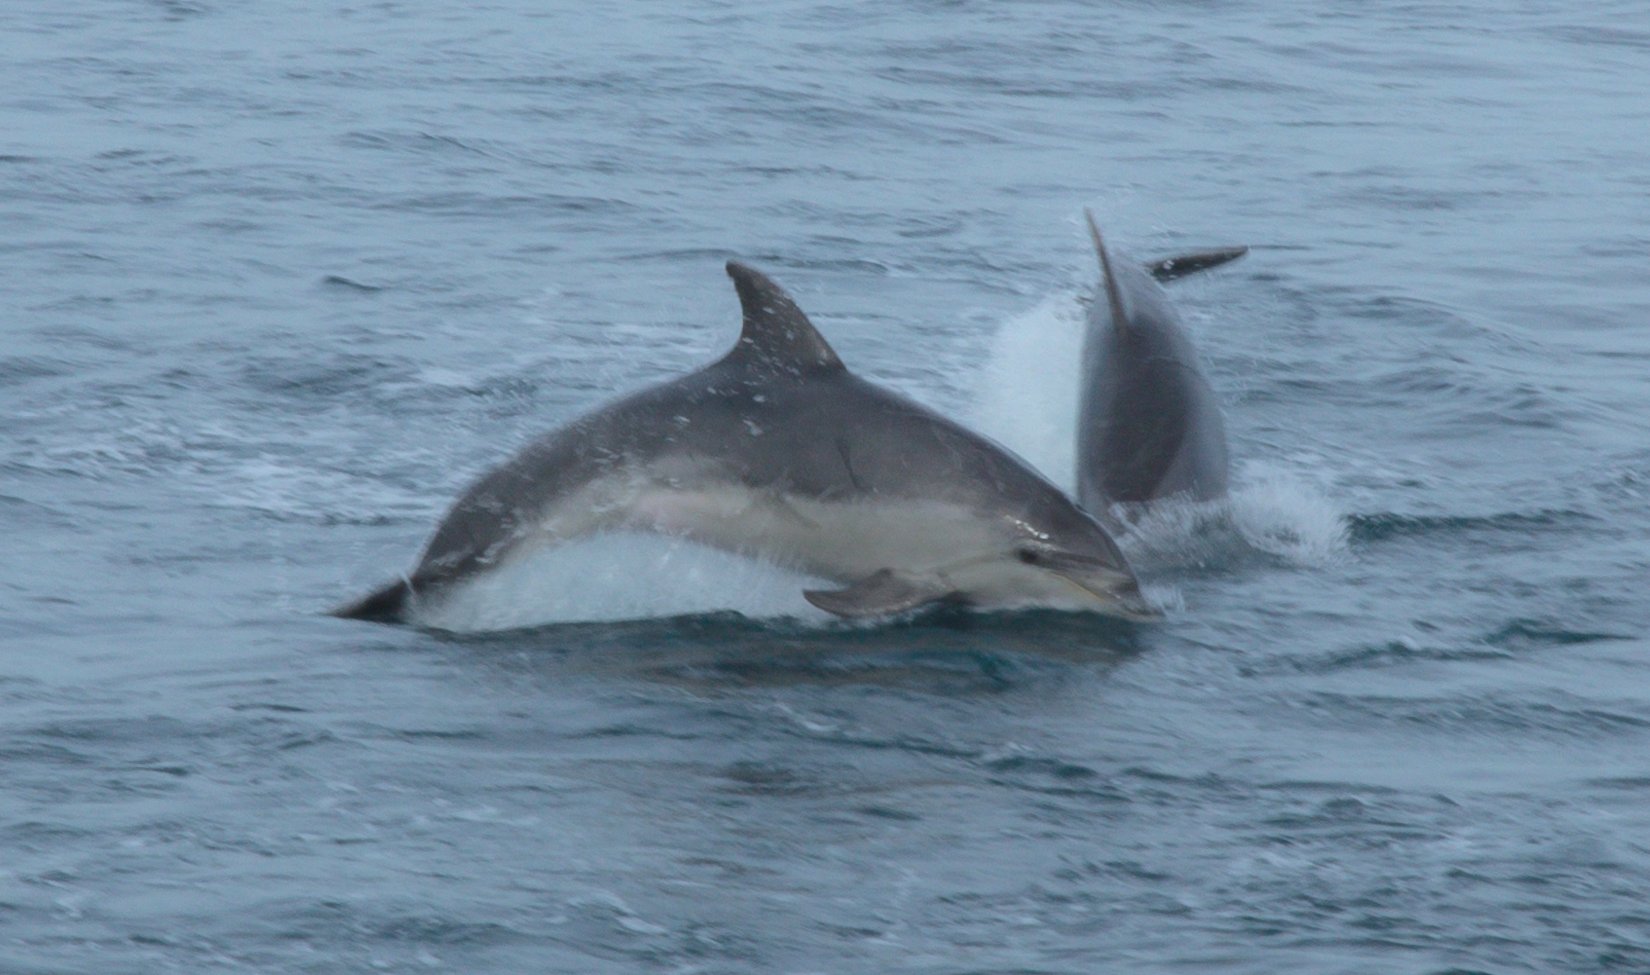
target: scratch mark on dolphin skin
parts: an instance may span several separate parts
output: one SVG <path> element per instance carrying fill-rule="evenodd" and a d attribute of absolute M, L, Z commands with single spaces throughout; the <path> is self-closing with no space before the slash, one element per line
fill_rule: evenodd
<path fill-rule="evenodd" d="M 867 491 L 866 487 L 860 480 L 854 470 L 850 456 L 848 442 L 843 438 L 836 438 L 836 445 L 845 469 L 850 481 L 856 490 L 863 492 Z"/>

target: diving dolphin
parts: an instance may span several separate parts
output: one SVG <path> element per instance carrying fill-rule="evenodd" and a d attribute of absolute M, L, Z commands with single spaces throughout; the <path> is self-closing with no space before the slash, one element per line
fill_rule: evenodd
<path fill-rule="evenodd" d="M 764 274 L 738 262 L 727 263 L 744 313 L 740 339 L 722 359 L 695 372 L 624 397 L 536 440 L 464 492 L 440 524 L 411 574 L 333 612 L 337 616 L 382 621 L 408 621 L 420 604 L 541 547 L 606 531 L 658 532 L 774 562 L 843 584 L 841 589 L 804 591 L 810 603 L 841 617 L 875 617 L 946 600 L 986 606 L 1042 606 L 1093 610 L 1140 620 L 1158 615 L 1143 599 L 1132 571 L 1106 530 L 1049 482 L 1003 448 L 914 402 L 852 375 L 791 298 Z"/>
<path fill-rule="evenodd" d="M 1219 260 L 1176 259 L 1143 268 L 1111 257 L 1091 213 L 1084 211 L 1101 268 L 1101 291 L 1089 305 L 1083 353 L 1077 441 L 1077 498 L 1086 509 L 1105 518 L 1112 504 L 1146 502 L 1177 495 L 1204 502 L 1226 496 L 1228 481 L 1228 458 L 1224 422 L 1218 399 L 1200 367 L 1198 357 L 1167 296 L 1153 277 L 1173 278 L 1157 271 L 1162 263 L 1195 271 L 1242 255 L 1243 249 L 1210 253 Z"/>

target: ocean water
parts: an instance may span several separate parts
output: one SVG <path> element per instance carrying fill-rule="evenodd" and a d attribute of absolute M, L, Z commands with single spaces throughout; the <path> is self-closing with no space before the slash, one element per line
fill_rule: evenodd
<path fill-rule="evenodd" d="M 1646 973 L 1650 958 L 1650 35 L 1642 4 L 1122 2 L 290 3 L 23 0 L 0 17 L 0 972 L 1321 973 Z M 1064 613 L 936 614 L 874 627 L 836 625 L 807 609 L 797 578 L 759 564 L 645 538 L 594 543 L 474 605 L 463 634 L 337 621 L 323 611 L 406 568 L 456 491 L 529 438 L 622 391 L 696 367 L 732 342 L 738 311 L 722 261 L 752 261 L 789 287 L 854 370 L 985 429 L 1058 478 L 1069 479 L 1075 330 L 1094 271 L 1081 209 L 1137 256 L 1241 242 L 1249 257 L 1172 289 L 1226 405 L 1237 478 L 1229 512 L 1160 512 L 1126 541 L 1169 618 L 1146 626 Z"/>

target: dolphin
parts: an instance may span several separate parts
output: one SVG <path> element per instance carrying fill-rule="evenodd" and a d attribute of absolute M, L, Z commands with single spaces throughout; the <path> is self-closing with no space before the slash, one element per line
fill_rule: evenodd
<path fill-rule="evenodd" d="M 1112 505 L 1147 502 L 1177 495 L 1204 502 L 1224 497 L 1228 486 L 1228 457 L 1224 420 L 1216 395 L 1200 367 L 1197 353 L 1157 278 L 1165 280 L 1242 256 L 1243 248 L 1177 258 L 1144 267 L 1111 258 L 1091 212 L 1084 211 L 1099 260 L 1104 301 L 1098 293 L 1089 306 L 1083 352 L 1077 440 L 1077 499 L 1088 510 L 1105 518 Z"/>
<path fill-rule="evenodd" d="M 1063 493 L 1008 450 L 904 397 L 852 375 L 791 297 L 764 274 L 739 262 L 727 263 L 744 315 L 739 340 L 722 359 L 687 375 L 628 395 L 543 436 L 475 483 L 455 502 L 409 575 L 333 611 L 336 616 L 389 622 L 414 620 L 419 603 L 444 598 L 464 583 L 511 563 L 540 547 L 608 531 L 643 531 L 683 537 L 715 548 L 762 558 L 838 583 L 843 588 L 804 590 L 811 604 L 842 617 L 877 617 L 944 601 L 991 607 L 1034 606 L 1091 610 L 1132 619 L 1156 618 L 1111 535 Z"/>

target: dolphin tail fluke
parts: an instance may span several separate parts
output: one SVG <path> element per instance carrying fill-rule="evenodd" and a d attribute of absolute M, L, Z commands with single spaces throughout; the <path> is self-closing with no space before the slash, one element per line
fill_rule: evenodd
<path fill-rule="evenodd" d="M 399 579 L 365 596 L 333 609 L 328 614 L 336 617 L 386 623 L 404 622 L 413 592 L 411 584 L 405 579 Z"/>
<path fill-rule="evenodd" d="M 1129 317 L 1122 289 L 1117 281 L 1111 261 L 1092 211 L 1085 209 L 1085 215 L 1090 235 L 1097 253 L 1101 268 L 1103 285 L 1106 292 L 1114 328 L 1124 329 L 1129 321 Z"/>
<path fill-rule="evenodd" d="M 1247 247 L 1239 246 L 1177 255 L 1148 263 L 1146 268 L 1158 282 L 1167 282 L 1228 263 L 1244 256 L 1248 251 Z"/>

